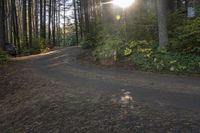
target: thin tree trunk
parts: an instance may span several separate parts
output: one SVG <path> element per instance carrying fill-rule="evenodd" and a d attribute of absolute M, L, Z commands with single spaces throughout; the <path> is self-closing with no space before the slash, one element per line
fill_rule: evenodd
<path fill-rule="evenodd" d="M 63 25 L 64 33 L 64 38 L 63 36 L 64 42 L 64 46 L 65 44 L 65 40 L 66 33 L 65 29 L 66 31 L 65 27 L 66 29 L 65 23 L 66 25 L 66 0 L 64 0 L 64 27 Z"/>
<path fill-rule="evenodd" d="M 77 46 L 79 44 L 79 40 L 78 31 L 78 26 L 77 15 L 76 2 L 77 1 L 73 0 L 74 9 L 74 13 L 75 25 L 76 39 Z"/>
<path fill-rule="evenodd" d="M 20 44 L 19 31 L 18 21 L 17 17 L 17 13 L 16 9 L 15 0 L 13 0 L 13 5 L 14 15 L 13 13 L 14 17 L 14 24 L 15 34 L 17 45 L 18 50 L 18 54 L 21 54 L 21 48 Z"/>
<path fill-rule="evenodd" d="M 52 12 L 51 14 L 52 7 L 51 9 L 52 5 L 52 0 L 49 0 L 49 18 L 48 22 L 49 20 L 48 29 L 48 41 L 51 42 L 51 18 Z"/>
<path fill-rule="evenodd" d="M 56 0 L 54 0 L 53 3 L 53 32 L 52 30 L 53 34 L 53 46 L 55 46 L 56 42 L 55 38 L 56 40 L 55 35 L 55 21 L 56 7 Z"/>
<path fill-rule="evenodd" d="M 9 32 L 8 25 L 8 20 L 5 16 L 5 42 L 8 42 L 8 30 Z M 4 1 L 4 7 L 5 15 L 6 17 L 6 12 L 8 12 L 7 3 L 7 1 Z"/>
<path fill-rule="evenodd" d="M 26 7 L 26 0 L 23 0 L 23 7 L 22 12 L 23 16 L 22 14 L 23 20 L 22 26 L 23 28 L 23 40 L 26 46 L 28 47 L 28 43 L 27 32 L 27 20 L 26 16 L 27 18 Z"/>
<path fill-rule="evenodd" d="M 35 0 L 35 38 L 39 37 L 38 36 L 38 0 Z"/>
<path fill-rule="evenodd" d="M 167 24 L 167 20 L 166 5 L 166 0 L 157 0 L 157 11 L 158 21 L 159 37 L 159 46 L 163 48 L 167 47 L 165 46 L 168 45 L 168 37 Z"/>
<path fill-rule="evenodd" d="M 43 0 L 40 0 L 40 38 L 43 38 Z"/>
<path fill-rule="evenodd" d="M 81 11 L 82 6 L 81 8 L 82 4 L 81 6 L 81 0 L 79 0 L 78 7 L 79 7 L 78 12 L 79 24 L 80 34 L 81 40 L 83 37 L 83 28 L 82 27 L 83 23 L 82 12 L 81 13 L 82 9 Z"/>
<path fill-rule="evenodd" d="M 12 8 L 11 1 L 9 1 L 9 7 L 10 9 L 9 16 L 10 22 L 9 20 L 10 29 L 10 33 L 9 31 L 10 35 L 10 43 L 13 44 L 13 22 L 12 11 L 13 13 Z"/>
<path fill-rule="evenodd" d="M 46 39 L 46 0 L 42 0 L 44 1 L 44 12 L 43 10 L 44 15 L 43 18 L 44 16 L 43 27 L 43 38 Z"/>
<path fill-rule="evenodd" d="M 28 20 L 29 24 L 28 22 L 29 28 L 29 47 L 32 47 L 32 8 L 31 10 L 32 6 L 32 0 L 28 0 L 28 16 L 29 22 Z"/>
<path fill-rule="evenodd" d="M 0 10 L 1 8 L 0 13 L 0 34 L 1 32 L 0 37 L 0 48 L 5 49 L 5 15 L 4 4 L 4 0 L 0 0 Z"/>

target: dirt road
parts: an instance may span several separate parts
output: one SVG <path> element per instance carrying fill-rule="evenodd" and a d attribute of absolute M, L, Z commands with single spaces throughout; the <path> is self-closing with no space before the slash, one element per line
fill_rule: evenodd
<path fill-rule="evenodd" d="M 84 51 L 76 47 L 60 49 L 44 54 L 27 57 L 18 58 L 7 65 L 0 67 L 0 133 L 138 133 L 200 133 L 200 77 L 194 77 L 160 74 L 123 70 L 116 68 L 111 68 L 85 64 L 81 63 L 76 59 L 78 55 Z"/>

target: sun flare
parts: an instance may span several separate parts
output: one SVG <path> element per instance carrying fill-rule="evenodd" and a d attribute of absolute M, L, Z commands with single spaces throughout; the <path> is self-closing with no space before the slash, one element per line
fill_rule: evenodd
<path fill-rule="evenodd" d="M 122 8 L 126 8 L 132 5 L 135 1 L 136 0 L 113 0 L 113 4 L 114 4 Z"/>

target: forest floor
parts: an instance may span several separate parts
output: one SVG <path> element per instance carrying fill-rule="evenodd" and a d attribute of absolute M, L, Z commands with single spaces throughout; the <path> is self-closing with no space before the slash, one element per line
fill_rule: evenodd
<path fill-rule="evenodd" d="M 200 133 L 200 76 L 183 76 L 145 72 L 141 72 L 133 70 L 125 70 L 118 67 L 107 66 L 107 67 L 91 64 L 83 60 L 87 58 L 79 59 L 86 52 L 77 47 L 69 47 L 71 48 L 58 49 L 49 53 L 25 57 L 21 57 L 14 59 L 6 65 L 0 66 L 0 132 L 3 133 L 138 133 Z"/>

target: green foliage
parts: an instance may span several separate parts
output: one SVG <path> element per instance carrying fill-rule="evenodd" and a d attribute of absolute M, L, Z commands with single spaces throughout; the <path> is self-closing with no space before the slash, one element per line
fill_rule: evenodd
<path fill-rule="evenodd" d="M 21 48 L 23 49 L 27 47 L 27 38 L 24 33 L 23 35 L 22 33 L 21 41 L 20 39 Z"/>
<path fill-rule="evenodd" d="M 124 56 L 130 56 L 134 64 L 139 68 L 144 70 L 159 71 L 159 72 L 166 71 L 180 73 L 186 72 L 187 73 L 200 73 L 200 57 L 198 56 L 193 55 L 189 54 L 173 53 L 169 52 L 165 49 L 156 48 L 156 45 L 153 43 L 149 43 L 145 41 L 134 41 L 130 43 L 126 45 L 126 46 L 124 49 Z"/>
<path fill-rule="evenodd" d="M 110 58 L 108 59 L 113 59 L 115 62 L 117 59 L 117 55 L 118 55 L 120 51 L 120 47 L 124 44 L 123 43 L 119 38 L 115 37 L 109 37 L 105 39 L 103 45 L 98 46 L 94 51 L 93 54 L 96 60 Z"/>
<path fill-rule="evenodd" d="M 37 49 L 33 48 L 24 48 L 21 53 L 21 55 L 26 56 L 39 53 L 41 52 Z"/>
<path fill-rule="evenodd" d="M 8 56 L 6 52 L 1 49 L 0 50 L 0 64 L 6 63 L 8 60 Z"/>
<path fill-rule="evenodd" d="M 33 41 L 33 46 L 31 48 L 27 48 L 27 46 L 24 46 L 21 51 L 21 55 L 26 55 L 24 56 L 35 54 L 37 54 L 44 51 L 48 48 L 48 44 L 46 40 L 44 39 L 40 39 L 34 38 Z"/>
<path fill-rule="evenodd" d="M 81 39 L 80 46 L 84 49 L 94 48 L 97 42 L 97 40 L 92 34 L 88 33 L 88 35 L 87 33 L 82 41 Z"/>
<path fill-rule="evenodd" d="M 200 57 L 197 55 L 200 55 L 200 17 L 190 19 L 185 16 L 182 12 L 178 11 L 170 15 L 168 25 L 170 41 L 170 45 L 165 49 L 159 48 L 157 44 L 158 34 L 156 14 L 144 8 L 139 8 L 137 9 L 128 9 L 131 11 L 124 12 L 126 15 L 126 19 L 122 14 L 122 19 L 114 20 L 110 23 L 104 23 L 104 28 L 99 29 L 95 32 L 91 32 L 84 36 L 84 40 L 80 43 L 83 48 L 94 48 L 93 54 L 96 60 L 103 60 L 107 59 L 115 61 L 122 57 L 128 58 L 132 59 L 133 63 L 141 69 L 146 70 L 151 70 L 160 72 L 165 71 L 179 73 L 200 73 Z M 120 15 L 119 13 L 113 15 Z"/>
<path fill-rule="evenodd" d="M 200 17 L 199 17 L 192 19 L 187 19 L 183 17 L 179 17 L 179 15 L 177 14 L 175 14 L 174 17 L 177 16 L 177 18 L 174 18 L 172 22 L 171 21 L 170 30 L 170 37 L 171 37 L 170 41 L 171 45 L 169 47 L 170 50 L 178 52 L 190 53 L 200 55 Z"/>
<path fill-rule="evenodd" d="M 48 47 L 48 43 L 47 43 L 46 39 L 42 38 L 41 37 L 39 45 L 40 49 L 46 49 Z"/>
<path fill-rule="evenodd" d="M 182 72 L 193 73 L 200 73 L 200 57 L 199 57 L 192 55 L 187 55 L 176 53 L 167 53 L 163 54 L 158 52 L 152 52 L 154 53 L 150 55 L 152 56 L 147 56 L 146 54 L 139 51 L 136 51 L 132 56 L 132 57 L 134 64 L 141 68 L 145 70 L 164 71 L 168 71 L 182 73 Z"/>
<path fill-rule="evenodd" d="M 62 42 L 62 44 L 60 45 L 65 46 L 72 46 L 76 45 L 76 35 L 74 33 L 70 32 L 71 33 L 68 33 Z"/>

